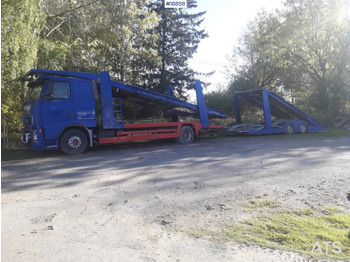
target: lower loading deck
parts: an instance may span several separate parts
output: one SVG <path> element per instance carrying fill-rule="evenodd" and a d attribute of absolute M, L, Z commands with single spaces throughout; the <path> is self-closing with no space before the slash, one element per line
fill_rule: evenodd
<path fill-rule="evenodd" d="M 125 124 L 124 128 L 115 131 L 115 136 L 103 138 L 99 138 L 99 144 L 114 143 L 129 142 L 133 141 L 148 140 L 160 139 L 173 138 L 179 138 L 181 142 L 185 143 L 189 143 L 193 141 L 193 139 L 199 135 L 199 131 L 202 127 L 201 123 L 193 122 L 171 122 L 167 123 L 145 123 L 129 124 Z M 208 129 L 222 128 L 222 126 L 210 125 Z"/>

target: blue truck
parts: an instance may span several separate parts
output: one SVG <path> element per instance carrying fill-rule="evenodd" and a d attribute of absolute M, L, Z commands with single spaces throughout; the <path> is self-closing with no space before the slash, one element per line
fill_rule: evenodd
<path fill-rule="evenodd" d="M 23 123 L 24 127 L 21 137 L 21 141 L 33 149 L 41 150 L 60 149 L 67 154 L 78 154 L 84 152 L 87 148 L 100 144 L 171 138 L 176 138 L 181 144 L 190 144 L 198 136 L 201 129 L 222 128 L 219 126 L 209 125 L 209 117 L 225 118 L 226 114 L 217 110 L 206 108 L 200 81 L 196 81 L 197 104 L 192 104 L 174 97 L 171 87 L 167 89 L 167 94 L 163 94 L 135 86 L 129 85 L 111 80 L 108 71 L 97 73 L 74 72 L 39 69 L 32 69 L 20 79 L 28 83 L 28 95 L 23 110 Z M 122 103 L 125 99 L 136 103 L 170 111 L 175 115 L 173 122 L 147 123 L 125 123 L 123 116 L 123 108 Z M 201 122 L 178 122 L 178 115 L 191 115 L 199 118 Z"/>

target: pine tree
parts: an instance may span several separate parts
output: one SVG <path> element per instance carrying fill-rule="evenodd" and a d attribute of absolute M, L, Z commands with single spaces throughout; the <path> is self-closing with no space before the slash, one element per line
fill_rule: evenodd
<path fill-rule="evenodd" d="M 157 34 L 159 35 L 158 46 L 158 54 L 161 58 L 161 62 L 159 66 L 154 65 L 150 73 L 145 76 L 145 87 L 150 88 L 158 92 L 164 93 L 167 86 L 173 86 L 176 95 L 180 98 L 185 98 L 185 93 L 186 89 L 194 88 L 194 79 L 196 72 L 189 68 L 188 61 L 197 50 L 200 41 L 208 36 L 206 32 L 200 28 L 205 12 L 201 12 L 192 14 L 190 10 L 197 7 L 197 1 L 193 0 L 187 0 L 187 9 L 164 8 L 164 0 L 154 0 L 151 4 L 152 9 L 156 12 L 159 19 L 159 23 L 156 29 Z"/>

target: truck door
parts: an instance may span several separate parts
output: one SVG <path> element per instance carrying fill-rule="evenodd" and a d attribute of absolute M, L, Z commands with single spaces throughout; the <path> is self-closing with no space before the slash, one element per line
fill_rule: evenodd
<path fill-rule="evenodd" d="M 72 98 L 71 83 L 65 79 L 62 81 L 56 80 L 54 81 L 46 82 L 45 91 L 44 97 L 42 105 L 42 110 L 44 133 L 46 140 L 52 139 L 56 139 L 59 133 L 63 127 L 68 125 L 74 121 L 73 96 Z"/>
<path fill-rule="evenodd" d="M 75 119 L 80 123 L 88 127 L 94 127 L 96 124 L 96 106 L 95 101 L 92 81 L 88 80 L 72 79 L 72 83 L 74 83 L 74 93 L 73 91 L 74 101 Z"/>

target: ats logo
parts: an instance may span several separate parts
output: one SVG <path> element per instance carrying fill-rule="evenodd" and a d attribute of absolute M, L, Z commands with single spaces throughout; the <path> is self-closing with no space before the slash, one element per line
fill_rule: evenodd
<path fill-rule="evenodd" d="M 340 246 L 338 246 L 342 244 L 338 241 L 330 242 L 332 241 L 326 241 L 321 243 L 326 246 L 325 247 L 324 249 L 325 251 L 324 253 L 328 254 L 328 253 L 331 248 L 331 252 L 336 253 L 334 254 L 341 253 L 342 251 Z M 319 242 L 316 241 L 311 252 L 314 253 L 314 252 L 318 252 L 323 253 L 323 250 Z M 328 246 L 331 244 L 331 247 Z"/>

